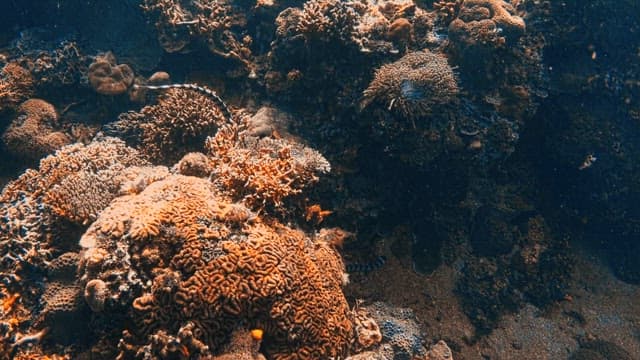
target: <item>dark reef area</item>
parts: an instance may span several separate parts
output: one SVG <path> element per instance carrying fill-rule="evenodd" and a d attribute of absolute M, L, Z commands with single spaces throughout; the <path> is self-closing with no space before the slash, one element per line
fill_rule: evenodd
<path fill-rule="evenodd" d="M 0 249 L 0 359 L 350 359 L 493 359 L 640 359 L 640 118 L 640 2 L 632 0 L 129 0 L 115 1 L 59 0 L 25 1 L 0 1 Z"/>

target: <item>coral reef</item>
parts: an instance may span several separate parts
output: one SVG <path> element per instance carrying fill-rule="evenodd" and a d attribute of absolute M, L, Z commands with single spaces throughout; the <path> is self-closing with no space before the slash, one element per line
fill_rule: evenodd
<path fill-rule="evenodd" d="M 515 14 L 515 8 L 509 3 L 503 0 L 465 0 L 459 7 L 456 17 L 449 25 L 449 35 L 456 44 L 463 47 L 488 46 L 493 47 L 502 46 L 508 42 L 515 43 L 519 37 L 523 35 L 525 31 L 525 24 L 524 20 Z M 450 8 L 450 6 L 446 6 L 443 8 Z"/>
<path fill-rule="evenodd" d="M 81 280 L 88 287 L 85 291 L 93 308 L 109 313 L 131 304 L 137 325 L 133 333 L 143 338 L 160 336 L 160 332 L 176 333 L 179 327 L 192 322 L 194 337 L 214 351 L 220 351 L 238 322 L 263 329 L 266 334 L 262 346 L 266 355 L 273 359 L 342 356 L 348 349 L 352 332 L 352 325 L 348 307 L 341 291 L 344 270 L 340 257 L 331 244 L 309 239 L 301 232 L 276 223 L 263 223 L 242 205 L 230 203 L 226 198 L 217 194 L 213 185 L 205 179 L 175 175 L 152 184 L 140 193 L 115 199 L 83 236 L 79 243 L 86 249 L 80 267 Z M 140 351 L 133 342 L 121 349 L 129 357 Z M 184 343 L 190 354 L 205 350 Z M 97 281 L 103 281 L 99 288 L 107 290 L 95 291 Z M 90 298 L 98 292 L 104 301 Z"/>
<path fill-rule="evenodd" d="M 110 52 L 96 56 L 94 63 L 91 63 L 88 69 L 88 79 L 91 86 L 97 93 L 104 95 L 118 95 L 127 92 L 134 80 L 134 73 L 130 66 L 125 64 L 117 65 L 115 56 Z"/>
<path fill-rule="evenodd" d="M 30 160 L 37 160 L 72 142 L 71 137 L 63 131 L 58 114 L 54 106 L 43 100 L 39 99 L 30 99 L 20 104 L 17 110 L 17 115 L 14 120 L 2 135 L 2 140 L 7 149 L 12 153 Z"/>
<path fill-rule="evenodd" d="M 264 210 L 282 212 L 285 208 L 283 202 L 286 198 L 301 194 L 304 188 L 318 181 L 318 175 L 330 172 L 330 164 L 320 153 L 293 140 L 284 138 L 268 137 L 259 138 L 243 131 L 246 127 L 246 122 L 242 121 L 239 125 L 223 127 L 213 138 L 209 138 L 206 147 L 210 150 L 214 170 L 212 176 L 214 183 L 227 192 L 234 199 L 242 202 L 254 210 L 260 211 Z"/>
<path fill-rule="evenodd" d="M 156 164 L 172 165 L 187 153 L 204 149 L 203 145 L 206 138 L 215 134 L 216 130 L 227 121 L 225 116 L 226 112 L 218 106 L 216 102 L 207 96 L 188 89 L 171 89 L 160 95 L 156 104 L 146 106 L 138 112 L 128 112 L 120 115 L 118 121 L 106 125 L 106 132 L 111 135 L 117 135 L 126 139 L 129 143 L 151 159 Z"/>
<path fill-rule="evenodd" d="M 31 73 L 26 69 L 14 62 L 9 62 L 3 66 L 0 72 L 0 110 L 11 109 L 15 108 L 17 105 L 31 97 L 33 90 L 33 79 Z"/>
<path fill-rule="evenodd" d="M 407 54 L 399 60 L 391 64 L 384 65 L 377 70 L 374 78 L 369 86 L 363 93 L 362 107 L 366 107 L 373 103 L 377 103 L 391 111 L 397 111 L 405 117 L 414 118 L 424 117 L 430 114 L 440 105 L 452 103 L 459 91 L 454 72 L 447 62 L 446 57 L 425 50 Z"/>

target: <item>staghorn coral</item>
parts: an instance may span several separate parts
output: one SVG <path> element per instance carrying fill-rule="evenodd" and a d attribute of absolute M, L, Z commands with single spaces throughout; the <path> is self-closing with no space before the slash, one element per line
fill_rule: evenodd
<path fill-rule="evenodd" d="M 214 137 L 208 139 L 206 145 L 212 156 L 213 169 L 212 178 L 214 182 L 234 199 L 241 200 L 249 207 L 256 210 L 274 209 L 283 212 L 283 200 L 288 197 L 301 194 L 303 189 L 318 181 L 318 175 L 330 172 L 330 164 L 320 153 L 295 141 L 284 138 L 265 137 L 259 138 L 240 131 L 245 128 L 245 124 L 223 127 Z"/>
<path fill-rule="evenodd" d="M 186 153 L 200 150 L 207 136 L 213 136 L 218 127 L 226 122 L 226 112 L 218 106 L 216 102 L 207 96 L 198 92 L 187 89 L 174 88 L 166 91 L 160 96 L 157 104 L 146 106 L 138 112 L 130 112 L 122 114 L 116 122 L 107 125 L 107 132 L 114 135 L 123 136 L 128 142 L 137 147 L 154 162 L 168 165 L 176 162 Z"/>
<path fill-rule="evenodd" d="M 518 38 L 524 34 L 525 30 L 525 24 L 523 19 L 516 15 L 514 7 L 510 4 L 502 0 L 465 0 L 461 4 L 456 18 L 449 24 L 449 35 L 456 46 L 469 47 L 481 46 L 498 47 L 505 45 L 507 42 L 511 43 L 515 43 Z"/>
<path fill-rule="evenodd" d="M 15 107 L 33 94 L 34 88 L 33 79 L 29 71 L 15 62 L 9 62 L 4 66 L 0 72 L 0 110 L 16 108 Z"/>
<path fill-rule="evenodd" d="M 145 346 L 135 345 L 177 333 L 191 323 L 194 340 L 189 343 L 178 342 L 190 356 L 207 355 L 207 349 L 220 352 L 228 340 L 228 336 L 241 322 L 252 328 L 261 328 L 267 334 L 261 348 L 272 359 L 306 359 L 344 356 L 349 346 L 353 329 L 347 304 L 341 290 L 344 268 L 340 256 L 331 244 L 321 240 L 313 241 L 301 232 L 277 223 L 264 223 L 241 204 L 232 204 L 217 192 L 215 186 L 205 179 L 175 175 L 149 185 L 141 194 L 118 197 L 87 230 L 79 243 L 86 248 L 80 267 L 81 281 L 86 284 L 84 295 L 94 293 L 98 284 L 105 299 L 98 308 L 107 313 L 129 306 L 137 325 L 123 339 L 120 356 L 143 356 Z"/>
<path fill-rule="evenodd" d="M 374 78 L 363 94 L 362 107 L 367 107 L 374 102 L 386 107 L 389 111 L 396 111 L 405 116 L 415 118 L 430 114 L 437 106 L 453 102 L 459 91 L 454 73 L 445 56 L 426 50 L 410 53 L 393 63 L 384 65 L 377 70 Z"/>
<path fill-rule="evenodd" d="M 57 112 L 54 106 L 43 100 L 39 99 L 30 99 L 19 105 L 17 116 L 2 135 L 2 140 L 9 151 L 22 157 L 32 160 L 36 160 L 72 142 L 71 137 L 65 133 L 61 131 L 61 126 Z"/>
<path fill-rule="evenodd" d="M 89 67 L 87 76 L 91 87 L 98 93 L 104 95 L 118 95 L 127 92 L 133 83 L 134 79 L 134 72 L 128 65 L 124 64 L 117 65 L 115 56 L 110 52 L 97 56 L 94 61 Z"/>

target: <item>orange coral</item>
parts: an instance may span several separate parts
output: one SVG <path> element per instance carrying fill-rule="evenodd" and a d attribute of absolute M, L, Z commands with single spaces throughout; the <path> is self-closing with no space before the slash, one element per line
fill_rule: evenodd
<path fill-rule="evenodd" d="M 213 171 L 212 178 L 217 185 L 235 199 L 241 200 L 251 208 L 256 210 L 275 209 L 282 212 L 284 199 L 301 193 L 304 188 L 318 181 L 318 174 L 330 172 L 330 166 L 326 159 L 316 151 L 292 140 L 268 137 L 260 138 L 252 136 L 240 130 L 245 128 L 243 124 L 222 128 L 213 138 L 209 138 L 206 145 L 212 154 Z"/>
<path fill-rule="evenodd" d="M 510 4 L 502 0 L 465 0 L 460 7 L 456 18 L 449 24 L 449 34 L 452 40 L 459 46 L 472 46 L 479 45 L 500 46 L 504 45 L 507 41 L 513 42 L 525 33 L 525 24 L 523 19 L 516 15 L 514 7 Z"/>
<path fill-rule="evenodd" d="M 135 334 L 148 339 L 182 324 L 193 324 L 193 336 L 214 351 L 220 351 L 228 341 L 228 336 L 241 322 L 250 327 L 263 329 L 266 335 L 261 348 L 273 359 L 308 359 L 344 356 L 353 335 L 349 309 L 341 290 L 344 268 L 340 257 L 332 245 L 320 239 L 313 241 L 303 233 L 275 222 L 267 224 L 240 204 L 233 204 L 205 179 L 174 175 L 150 185 L 139 194 L 116 198 L 82 237 L 81 245 L 88 248 L 80 267 L 81 280 L 88 285 L 97 280 L 104 281 L 108 304 L 131 304 L 136 324 Z M 181 342 L 192 356 L 203 353 L 204 349 Z M 133 339 L 123 351 L 134 354 L 137 348 Z M 104 312 L 115 310 L 105 303 Z M 106 249 L 120 249 L 115 253 Z"/>
<path fill-rule="evenodd" d="M 7 108 L 13 108 L 23 101 L 30 97 L 33 93 L 34 89 L 33 79 L 31 73 L 26 69 L 14 62 L 9 62 L 4 66 L 0 72 L 0 110 Z"/>
<path fill-rule="evenodd" d="M 71 137 L 61 131 L 58 114 L 54 106 L 43 100 L 39 99 L 30 99 L 21 104 L 18 109 L 18 115 L 3 134 L 2 139 L 8 149 L 12 152 L 18 155 L 29 159 L 36 160 L 54 151 L 71 142 Z"/>
<path fill-rule="evenodd" d="M 81 223 L 93 219 L 99 210 L 118 194 L 118 186 L 121 179 L 117 177 L 127 166 L 147 164 L 135 150 L 126 146 L 123 141 L 113 138 L 106 138 L 86 145 L 77 143 L 62 148 L 52 155 L 42 159 L 38 170 L 29 169 L 21 177 L 7 185 L 0 196 L 1 200 L 10 202 L 21 194 L 26 193 L 32 198 L 39 199 L 59 216 Z"/>
<path fill-rule="evenodd" d="M 133 83 L 134 77 L 134 72 L 128 65 L 124 64 L 117 65 L 115 56 L 110 52 L 97 56 L 94 62 L 89 66 L 88 73 L 89 82 L 94 90 L 100 94 L 107 95 L 117 95 L 125 93 Z"/>

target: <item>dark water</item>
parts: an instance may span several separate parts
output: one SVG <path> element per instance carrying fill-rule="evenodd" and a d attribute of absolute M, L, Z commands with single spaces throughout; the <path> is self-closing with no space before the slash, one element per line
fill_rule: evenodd
<path fill-rule="evenodd" d="M 245 0 L 3 1 L 0 5 L 0 186 L 5 187 L 0 199 L 0 358 L 128 358 L 209 359 L 224 353 L 234 359 L 343 358 L 370 350 L 359 358 L 400 359 L 425 355 L 431 344 L 444 339 L 457 359 L 530 358 L 537 340 L 490 340 L 509 328 L 508 321 L 535 307 L 552 326 L 571 320 L 565 348 L 544 347 L 539 359 L 640 359 L 640 309 L 630 306 L 619 336 L 588 316 L 592 303 L 571 298 L 577 287 L 596 295 L 601 284 L 585 281 L 585 267 L 602 276 L 597 278 L 633 298 L 640 281 L 640 5 L 637 1 L 452 0 L 430 1 Z M 241 261 L 224 244 L 249 245 L 251 237 L 273 232 L 281 250 L 294 228 L 302 232 L 301 253 L 278 261 L 282 268 L 259 268 L 263 257 L 246 255 L 257 268 L 229 270 L 217 263 Z M 360 299 L 368 309 L 382 340 L 364 333 L 356 315 Z M 425 299 L 440 280 L 449 283 L 434 303 L 456 303 L 455 310 L 431 311 Z M 258 296 L 277 272 L 284 279 L 277 294 Z M 196 287 L 197 279 L 214 279 L 218 271 L 233 283 Z M 352 283 L 343 289 L 339 285 L 343 269 L 352 273 Z M 271 252 L 266 239 L 253 250 L 268 257 Z M 264 329 L 264 338 L 250 338 L 249 329 Z M 412 338 L 411 346 L 393 343 L 401 337 Z M 201 185 L 179 185 L 181 175 Z M 331 262 L 317 251 L 331 247 Z M 170 84 L 194 84 L 191 88 L 171 89 Z M 411 273 L 400 282 L 391 274 Z M 267 224 L 263 233 L 254 224 Z"/>

